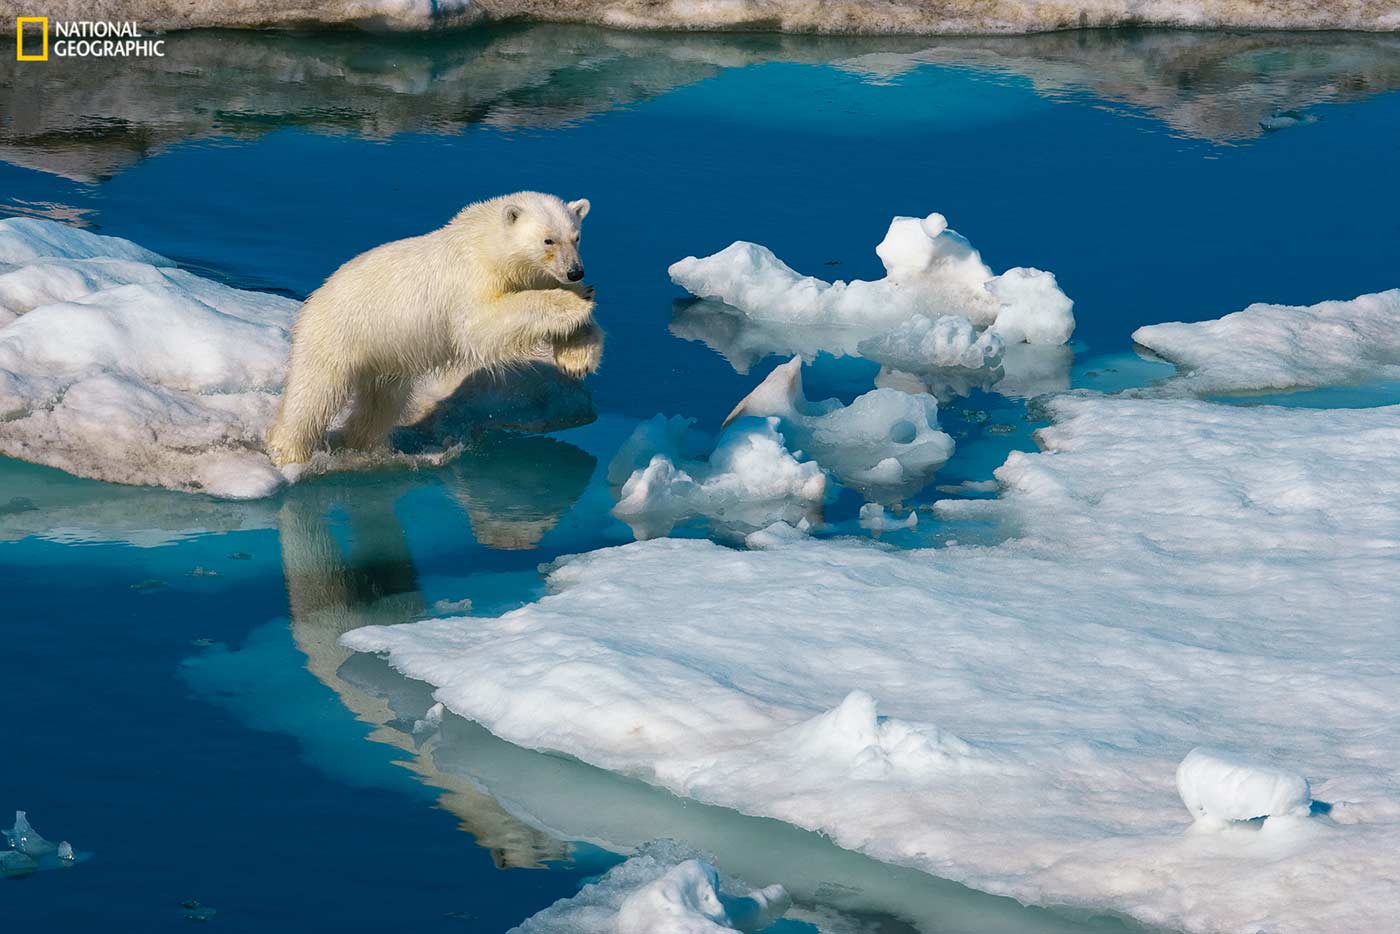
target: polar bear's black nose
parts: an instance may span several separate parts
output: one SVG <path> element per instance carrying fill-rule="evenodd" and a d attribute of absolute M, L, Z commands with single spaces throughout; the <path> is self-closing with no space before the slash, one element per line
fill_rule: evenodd
<path fill-rule="evenodd" d="M 574 265 L 568 269 L 567 274 L 569 281 L 576 282 L 582 280 L 584 277 L 584 268 L 580 265 Z"/>

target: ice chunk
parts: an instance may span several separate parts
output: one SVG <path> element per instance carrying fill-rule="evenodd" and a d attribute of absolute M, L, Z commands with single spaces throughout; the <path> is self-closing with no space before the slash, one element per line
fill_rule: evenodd
<path fill-rule="evenodd" d="M 10 830 L 2 831 L 12 848 L 36 859 L 56 854 L 57 846 L 44 838 L 34 830 L 28 821 L 26 811 L 16 811 L 14 825 Z"/>
<path fill-rule="evenodd" d="M 815 514 L 827 497 L 827 478 L 818 463 L 798 460 L 788 449 L 777 418 L 741 418 L 730 424 L 719 437 L 707 460 L 690 460 L 684 456 L 689 420 L 658 416 L 638 428 L 621 449 L 609 469 L 610 480 L 625 476 L 613 513 L 630 524 L 639 539 L 667 534 L 675 524 L 696 517 L 708 518 L 718 525 L 753 531 L 776 521 L 800 522 Z M 645 456 L 645 465 L 628 471 Z"/>
<path fill-rule="evenodd" d="M 932 396 L 879 387 L 858 397 L 845 407 L 836 398 L 814 403 L 804 398 L 800 357 L 779 366 L 732 410 L 726 421 L 748 416 L 777 417 L 790 447 L 812 457 L 845 485 L 888 498 L 898 498 L 922 488 L 935 471 L 947 461 L 955 448 L 952 438 L 938 428 L 937 403 Z"/>
<path fill-rule="evenodd" d="M 1198 820 L 1215 822 L 1246 821 L 1264 817 L 1287 816 L 1308 816 L 1311 803 L 1310 785 L 1302 776 L 1275 767 L 1257 764 L 1222 751 L 1197 747 L 1191 750 L 1178 767 L 1176 777 L 1178 792 L 1187 808 Z"/>
<path fill-rule="evenodd" d="M 672 280 L 697 296 L 727 303 L 752 318 L 804 326 L 839 326 L 865 329 L 870 334 L 898 327 L 916 315 L 927 317 L 960 316 L 973 326 L 990 329 L 1008 342 L 1063 344 L 1073 331 L 1072 302 L 1059 290 L 1051 273 L 1017 267 L 995 277 L 969 242 L 947 226 L 944 216 L 934 213 L 925 218 L 896 217 L 876 250 L 887 272 L 884 279 L 828 282 L 796 273 L 765 247 L 740 241 L 707 258 L 686 257 L 669 268 Z"/>
<path fill-rule="evenodd" d="M 709 934 L 724 931 L 758 931 L 776 922 L 791 905 L 782 885 L 772 885 L 737 896 L 723 894 L 719 871 L 690 850 L 674 842 L 662 841 L 650 844 L 572 897 L 555 903 L 512 930 L 512 934 Z"/>
<path fill-rule="evenodd" d="M 1400 737 L 1394 609 L 1400 602 L 1395 543 L 1400 535 L 1400 407 L 1324 411 L 1086 395 L 1051 399 L 1039 453 L 1015 452 L 996 473 L 1001 497 L 937 502 L 940 519 L 982 523 L 1009 537 L 1001 544 L 898 551 L 853 538 L 792 540 L 779 547 L 743 550 L 676 538 L 603 549 L 556 563 L 544 598 L 502 616 L 358 629 L 341 640 L 355 650 L 383 652 L 398 670 L 435 685 L 437 699 L 505 739 L 647 780 L 679 795 L 808 828 L 870 856 L 1027 901 L 1119 912 L 1159 927 L 1197 931 L 1384 930 L 1400 890 Z M 1312 791 L 1348 821 L 1282 821 L 1271 834 L 1185 834 L 1174 776 L 1183 751 L 1195 746 L 1276 749 L 1325 778 Z M 1305 686 L 1279 704 L 1279 685 Z"/>
<path fill-rule="evenodd" d="M 1218 319 L 1191 323 L 1167 323 L 1140 327 L 1131 335 L 1136 342 L 1178 365 L 1181 372 L 1167 387 L 1203 394 L 1332 386 L 1374 380 L 1400 380 L 1400 288 L 1346 300 L 1325 301 L 1311 306 L 1292 306 L 1258 303 Z"/>

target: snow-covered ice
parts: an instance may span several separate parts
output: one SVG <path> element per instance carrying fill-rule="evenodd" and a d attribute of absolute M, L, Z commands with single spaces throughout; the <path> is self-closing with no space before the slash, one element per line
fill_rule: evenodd
<path fill-rule="evenodd" d="M 1400 288 L 1350 299 L 1326 301 L 1307 307 L 1258 303 L 1218 319 L 1191 323 L 1174 322 L 1140 327 L 1133 334 L 1134 341 L 1178 365 L 1182 373 L 1168 386 L 1200 394 L 1310 388 L 1400 378 Z"/>
<path fill-rule="evenodd" d="M 612 512 L 629 524 L 639 539 L 668 534 L 675 525 L 690 518 L 705 517 L 722 526 L 754 531 L 776 521 L 797 523 L 815 516 L 828 494 L 827 476 L 819 465 L 811 460 L 800 461 L 788 448 L 777 418 L 739 418 L 726 427 L 707 456 L 686 454 L 704 443 L 693 440 L 690 419 L 659 415 L 639 426 L 619 450 L 609 467 L 609 480 L 618 491 L 618 501 Z"/>
<path fill-rule="evenodd" d="M 1176 772 L 1178 792 L 1187 808 L 1197 820 L 1214 824 L 1277 817 L 1303 817 L 1310 813 L 1311 800 L 1309 782 L 1299 774 L 1272 766 L 1252 762 L 1219 750 L 1195 748 L 1183 759 Z"/>
<path fill-rule="evenodd" d="M 903 518 L 898 518 L 892 515 L 878 503 L 865 503 L 860 509 L 858 519 L 860 526 L 869 530 L 879 532 L 894 531 L 916 527 L 918 518 L 917 513 L 911 510 Z"/>
<path fill-rule="evenodd" d="M 905 356 L 922 350 L 935 354 L 925 365 L 949 365 L 941 361 L 966 355 L 979 338 L 966 329 L 959 335 L 939 333 L 929 342 L 914 333 L 910 318 L 962 317 L 974 328 L 985 329 L 1005 343 L 1065 344 L 1074 330 L 1072 303 L 1060 290 L 1052 273 L 1020 266 L 995 276 L 969 241 L 949 227 L 943 215 L 935 213 L 923 218 L 895 217 L 876 251 L 887 273 L 883 279 L 828 282 L 796 273 L 765 247 L 742 240 L 707 258 L 687 257 L 668 268 L 672 280 L 700 298 L 724 302 L 753 319 L 781 323 L 793 328 L 836 327 L 860 330 L 877 350 L 885 344 Z M 982 344 L 984 360 L 991 346 L 989 337 Z"/>
<path fill-rule="evenodd" d="M 512 934 L 710 934 L 723 931 L 757 931 L 772 924 L 785 913 L 791 901 L 781 885 L 772 885 L 740 895 L 723 893 L 719 871 L 682 845 L 669 841 L 659 841 L 644 848 L 572 897 L 558 901 L 512 930 Z"/>
<path fill-rule="evenodd" d="M 8 323 L 0 317 L 0 453 L 94 478 L 247 498 L 265 495 L 282 484 L 282 477 L 261 450 L 262 434 L 275 413 L 285 359 L 288 328 L 299 303 L 283 297 L 234 289 L 189 273 L 129 242 L 38 220 L 0 220 L 0 304 Z"/>
<path fill-rule="evenodd" d="M 78 476 L 242 499 L 266 496 L 287 482 L 265 454 L 262 441 L 276 413 L 284 375 L 290 327 L 300 303 L 284 297 L 232 288 L 175 267 L 173 263 L 128 241 L 32 218 L 0 219 L 0 454 L 58 468 Z M 585 391 L 550 368 L 534 367 L 512 372 L 506 385 L 484 373 L 468 377 L 455 394 L 448 385 L 439 405 L 407 434 L 419 452 L 393 458 L 413 463 L 441 461 L 473 426 L 493 425 L 537 430 L 591 420 L 593 411 Z M 309 473 L 383 462 L 383 457 L 318 456 Z"/>
<path fill-rule="evenodd" d="M 554 565 L 546 598 L 498 617 L 358 629 L 342 640 L 436 686 L 435 698 L 513 743 L 561 752 L 705 802 L 818 830 L 846 848 L 1028 902 L 1116 911 L 1148 923 L 1200 932 L 1383 929 L 1400 894 L 1400 738 L 1395 627 L 1400 581 L 1400 407 L 1329 411 L 1229 406 L 1184 399 L 1128 399 L 1081 395 L 1051 400 L 1043 453 L 1014 453 L 997 472 L 1000 499 L 942 501 L 940 517 L 997 523 L 1013 536 L 1001 544 L 900 552 L 864 541 L 771 536 L 762 550 L 740 551 L 697 540 L 653 540 L 576 556 Z M 1177 766 L 1195 748 L 1223 750 L 1250 766 L 1248 783 L 1232 798 L 1218 768 L 1187 769 L 1207 808 L 1229 815 L 1311 799 L 1314 812 L 1198 833 L 1178 794 Z M 1281 778 L 1260 792 L 1263 763 L 1284 763 L 1311 786 L 1291 799 Z"/>
<path fill-rule="evenodd" d="M 802 358 L 796 357 L 774 369 L 728 416 L 727 422 L 744 417 L 776 418 L 790 448 L 816 460 L 844 485 L 891 499 L 917 491 L 953 455 L 954 440 L 938 428 L 938 402 L 930 395 L 887 388 L 873 389 L 844 406 L 836 399 L 812 402 L 805 398 L 801 373 Z"/>

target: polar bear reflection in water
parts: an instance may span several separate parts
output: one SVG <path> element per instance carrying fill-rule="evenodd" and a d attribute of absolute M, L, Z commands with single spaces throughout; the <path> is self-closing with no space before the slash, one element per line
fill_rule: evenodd
<path fill-rule="evenodd" d="M 460 775 L 444 774 L 418 749 L 434 730 L 421 719 L 432 703 L 429 686 L 394 676 L 380 659 L 351 653 L 337 643 L 343 632 L 365 625 L 394 625 L 464 608 L 427 605 L 398 510 L 406 495 L 431 483 L 441 483 L 447 496 L 467 514 L 476 543 L 489 549 L 533 549 L 582 495 L 596 464 L 593 455 L 553 438 L 500 434 L 484 437 L 448 468 L 426 475 L 413 472 L 350 474 L 299 484 L 288 490 L 277 516 L 293 640 L 306 657 L 308 670 L 362 721 L 372 725 L 371 739 L 404 750 L 407 765 L 430 785 L 444 790 L 439 800 L 501 867 L 537 867 L 546 861 L 568 858 L 568 846 L 510 816 L 498 803 Z M 388 682 L 393 690 L 366 688 Z"/>

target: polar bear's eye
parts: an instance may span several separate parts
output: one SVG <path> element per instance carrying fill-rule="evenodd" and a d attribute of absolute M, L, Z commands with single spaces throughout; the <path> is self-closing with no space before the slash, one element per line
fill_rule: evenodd
<path fill-rule="evenodd" d="M 555 240 L 547 238 L 543 241 L 545 245 L 550 246 L 555 244 Z"/>

